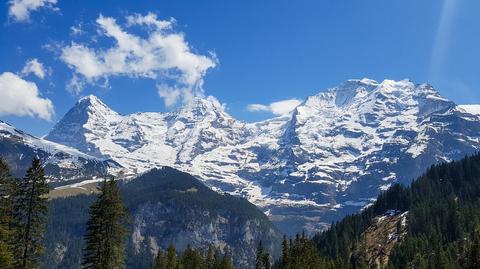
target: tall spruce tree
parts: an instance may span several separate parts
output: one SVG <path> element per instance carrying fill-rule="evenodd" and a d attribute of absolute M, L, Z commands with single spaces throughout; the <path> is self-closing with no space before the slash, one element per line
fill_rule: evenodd
<path fill-rule="evenodd" d="M 0 158 L 0 268 L 8 269 L 13 267 L 13 236 L 12 223 L 13 219 L 12 212 L 12 202 L 14 186 L 14 181 L 10 174 L 8 166 L 4 160 Z"/>
<path fill-rule="evenodd" d="M 86 246 L 84 250 L 82 267 L 92 269 L 114 269 L 125 268 L 125 251 L 126 239 L 128 232 L 126 227 L 128 219 L 128 213 L 126 208 L 123 204 L 118 186 L 113 178 L 108 181 L 103 182 L 100 189 L 101 192 L 97 199 L 92 205 L 89 212 L 90 217 L 87 223 L 87 232 L 85 236 Z"/>
<path fill-rule="evenodd" d="M 283 237 L 282 247 L 282 251 L 281 264 L 282 268 L 286 268 L 289 266 L 290 262 L 290 248 L 288 240 L 285 234 Z"/>
<path fill-rule="evenodd" d="M 31 166 L 27 171 L 26 175 L 23 179 L 16 181 L 15 191 L 13 199 L 13 211 L 15 235 L 14 247 L 15 259 L 15 268 L 25 269 L 38 267 L 38 260 L 43 250 L 42 242 L 45 231 L 45 227 L 47 218 L 48 206 L 47 196 L 49 191 L 46 181 L 43 168 L 39 159 L 34 158 Z"/>
<path fill-rule="evenodd" d="M 155 257 L 154 262 L 152 268 L 153 269 L 166 269 L 166 257 L 162 250 L 160 249 L 159 249 L 156 256 Z"/>
<path fill-rule="evenodd" d="M 181 263 L 183 268 L 198 269 L 204 269 L 205 267 L 204 261 L 202 256 L 197 249 L 192 248 L 189 244 L 186 249 L 184 251 L 181 257 Z"/>
<path fill-rule="evenodd" d="M 171 243 L 167 249 L 166 259 L 167 263 L 165 264 L 167 264 L 166 268 L 169 269 L 176 269 L 178 263 L 177 260 L 176 247 L 172 244 Z"/>
<path fill-rule="evenodd" d="M 205 260 L 205 265 L 206 269 L 214 269 L 215 267 L 215 250 L 213 246 L 209 244 Z"/>
<path fill-rule="evenodd" d="M 234 269 L 231 257 L 227 254 L 224 254 L 224 255 L 221 261 L 220 266 L 221 269 Z"/>
<path fill-rule="evenodd" d="M 258 245 L 257 251 L 256 264 L 255 268 L 258 269 L 270 269 L 271 265 L 270 261 L 270 257 L 268 253 L 265 252 L 262 241 L 260 241 Z"/>

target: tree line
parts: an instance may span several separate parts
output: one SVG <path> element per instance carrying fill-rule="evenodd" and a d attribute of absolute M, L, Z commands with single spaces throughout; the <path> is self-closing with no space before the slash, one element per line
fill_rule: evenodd
<path fill-rule="evenodd" d="M 474 155 L 451 163 L 432 166 L 427 172 L 408 187 L 396 185 L 379 195 L 375 203 L 361 212 L 346 217 L 342 220 L 332 224 L 329 229 L 310 238 L 303 234 L 290 238 L 284 237 L 281 257 L 274 261 L 259 241 L 255 269 L 343 269 L 372 268 L 372 264 L 368 264 L 363 240 L 366 229 L 372 225 L 375 217 L 380 216 L 391 210 L 408 213 L 406 234 L 394 248 L 383 267 L 390 269 L 404 269 L 408 268 L 431 269 L 437 268 L 452 269 L 461 268 L 476 269 L 480 268 L 480 155 Z M 43 249 L 42 242 L 48 206 L 48 187 L 40 161 L 36 158 L 22 179 L 15 179 L 10 175 L 8 167 L 4 161 L 0 160 L 0 268 L 13 269 L 37 268 L 40 256 Z M 126 243 L 128 235 L 128 211 L 124 205 L 116 182 L 112 179 L 102 183 L 96 200 L 90 207 L 83 252 L 82 267 L 96 269 L 125 268 Z M 212 246 L 203 249 L 188 247 L 179 253 L 172 244 L 165 250 L 160 249 L 154 256 L 151 269 L 232 269 L 231 254 L 223 254 Z"/>
<path fill-rule="evenodd" d="M 7 163 L 0 157 L 0 269 L 29 269 L 38 268 L 44 249 L 43 243 L 48 213 L 48 197 L 49 189 L 41 162 L 35 158 L 23 178 L 14 178 L 10 173 Z M 99 187 L 99 194 L 89 209 L 89 218 L 86 224 L 86 232 L 84 236 L 84 247 L 82 251 L 82 258 L 81 267 L 87 269 L 120 269 L 126 267 L 126 249 L 128 234 L 129 213 L 123 202 L 117 182 L 112 178 L 102 182 Z M 160 248 L 153 258 L 151 269 L 234 269 L 230 254 L 222 254 L 213 246 L 209 246 L 205 253 L 189 246 L 182 252 L 178 254 L 174 245 L 170 245 L 164 252 Z"/>
<path fill-rule="evenodd" d="M 25 176 L 20 179 L 15 179 L 11 176 L 8 165 L 0 158 L 0 268 L 8 269 L 13 268 L 17 269 L 37 268 L 39 258 L 43 250 L 42 242 L 45 229 L 45 224 L 47 216 L 48 204 L 47 197 L 49 190 L 41 164 L 38 159 L 34 159 L 31 166 L 27 171 Z"/>

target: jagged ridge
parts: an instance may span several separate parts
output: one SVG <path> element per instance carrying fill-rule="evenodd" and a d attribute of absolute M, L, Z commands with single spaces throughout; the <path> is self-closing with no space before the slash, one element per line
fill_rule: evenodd
<path fill-rule="evenodd" d="M 258 123 L 245 123 L 232 118 L 214 97 L 197 98 L 190 104 L 170 113 L 138 113 L 121 116 L 92 95 L 79 101 L 52 130 L 46 138 L 98 156 L 112 158 L 134 174 L 158 166 L 168 165 L 200 177 L 211 187 L 242 195 L 263 209 L 284 228 L 301 229 L 293 224 L 304 223 L 307 215 L 307 229 L 319 228 L 347 213 L 353 212 L 371 202 L 378 193 L 397 181 L 408 183 L 430 165 L 438 162 L 458 159 L 480 148 L 480 129 L 479 118 L 440 95 L 428 84 L 415 84 L 408 80 L 398 81 L 386 80 L 380 83 L 369 79 L 347 81 L 339 86 L 310 97 L 297 107 L 289 117 L 278 118 Z"/>

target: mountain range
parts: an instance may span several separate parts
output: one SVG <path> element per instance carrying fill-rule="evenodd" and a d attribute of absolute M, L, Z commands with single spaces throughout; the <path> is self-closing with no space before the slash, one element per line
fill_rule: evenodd
<path fill-rule="evenodd" d="M 408 184 L 432 164 L 458 159 L 480 149 L 480 108 L 474 105 L 460 106 L 442 96 L 431 85 L 414 83 L 409 80 L 378 82 L 368 79 L 346 81 L 338 86 L 309 97 L 288 115 L 254 123 L 243 122 L 230 116 L 223 105 L 213 97 L 197 97 L 190 103 L 170 112 L 145 112 L 123 115 L 117 113 L 92 94 L 79 100 L 42 140 L 75 149 L 98 161 L 105 160 L 119 165 L 112 172 L 121 177 L 130 178 L 156 167 L 170 166 L 193 175 L 215 190 L 243 196 L 263 210 L 282 231 L 292 233 L 304 229 L 311 231 L 322 229 L 346 214 L 355 212 L 371 203 L 380 192 L 397 182 Z"/>
<path fill-rule="evenodd" d="M 13 175 L 19 177 L 24 176 L 24 173 L 31 164 L 32 159 L 36 157 L 41 159 L 44 165 L 45 171 L 51 183 L 70 181 L 80 181 L 94 177 L 99 177 L 113 173 L 118 173 L 122 168 L 116 162 L 102 158 L 97 158 L 81 152 L 73 148 L 59 144 L 40 138 L 33 136 L 15 128 L 7 123 L 0 121 L 0 156 L 9 163 L 10 168 Z"/>

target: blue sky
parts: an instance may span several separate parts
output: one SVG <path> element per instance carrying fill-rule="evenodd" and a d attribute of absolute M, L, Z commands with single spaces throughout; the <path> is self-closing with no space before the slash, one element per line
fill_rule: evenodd
<path fill-rule="evenodd" d="M 458 103 L 480 103 L 480 16 L 480 2 L 475 0 L 413 0 L 289 1 L 285 0 L 267 1 L 246 0 L 242 1 L 184 1 L 180 0 L 164 1 L 97 1 L 37 0 L 37 6 L 24 6 L 22 0 L 11 1 L 4 1 L 0 8 L 0 89 L 0 96 L 25 91 L 21 96 L 0 99 L 0 119 L 36 135 L 44 135 L 82 95 L 95 94 L 117 111 L 124 114 L 141 111 L 166 111 L 179 105 L 193 95 L 212 95 L 225 104 L 230 114 L 245 121 L 256 121 L 275 116 L 268 111 L 252 112 L 246 108 L 251 104 L 262 104 L 266 107 L 273 102 L 295 99 L 301 100 L 322 90 L 339 84 L 346 79 L 368 77 L 376 80 L 409 78 L 418 83 L 430 82 L 445 96 Z M 117 64 L 115 56 L 139 44 L 126 58 L 127 65 Z M 88 64 L 88 55 L 96 57 L 97 62 L 93 65 Z M 125 42 L 122 48 L 116 43 L 120 40 Z M 157 34 L 156 42 L 150 39 Z M 158 57 L 150 59 L 152 53 Z"/>

